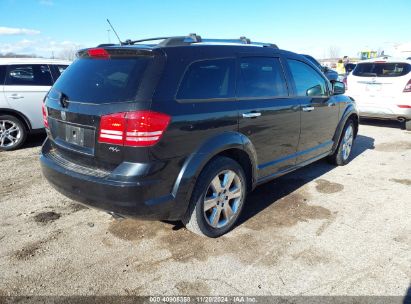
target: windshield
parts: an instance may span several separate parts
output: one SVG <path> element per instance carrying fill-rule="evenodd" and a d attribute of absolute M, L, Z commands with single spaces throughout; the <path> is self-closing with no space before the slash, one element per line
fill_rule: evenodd
<path fill-rule="evenodd" d="M 61 93 L 65 94 L 69 101 L 85 102 L 90 103 L 104 103 L 134 101 L 138 88 L 148 63 L 152 60 L 152 57 L 142 56 L 131 58 L 93 59 L 89 58 L 79 59 L 69 66 L 59 78 L 53 87 L 49 95 L 52 98 L 58 99 Z"/>
<path fill-rule="evenodd" d="M 411 68 L 410 64 L 404 63 L 397 63 L 387 62 L 383 63 L 373 62 L 371 63 L 361 63 L 357 65 L 353 72 L 353 75 L 361 77 L 397 77 L 406 75 L 410 72 Z"/>

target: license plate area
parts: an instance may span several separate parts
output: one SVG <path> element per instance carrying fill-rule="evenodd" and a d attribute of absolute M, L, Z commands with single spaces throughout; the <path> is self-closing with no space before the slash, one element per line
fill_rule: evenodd
<path fill-rule="evenodd" d="M 67 124 L 65 126 L 65 141 L 71 144 L 77 145 L 83 147 L 85 146 L 84 139 L 84 128 Z"/>
<path fill-rule="evenodd" d="M 81 153 L 90 155 L 94 155 L 95 141 L 95 127 L 87 126 L 65 122 L 53 118 L 49 118 L 50 129 L 52 137 L 54 141 L 57 145 L 61 147 L 72 151 L 76 151 Z"/>

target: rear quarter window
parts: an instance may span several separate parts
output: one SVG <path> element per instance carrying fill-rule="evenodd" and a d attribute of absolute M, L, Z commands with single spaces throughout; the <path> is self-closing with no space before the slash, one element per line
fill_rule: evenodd
<path fill-rule="evenodd" d="M 398 77 L 407 75 L 410 72 L 411 68 L 410 64 L 404 63 L 385 63 L 371 62 L 369 63 L 361 63 L 356 66 L 353 72 L 353 75 L 361 77 Z"/>
<path fill-rule="evenodd" d="M 184 75 L 177 93 L 176 98 L 179 100 L 199 100 L 210 99 L 233 98 L 235 95 L 235 59 L 225 58 L 226 59 L 205 60 L 192 63 L 188 68 Z"/>

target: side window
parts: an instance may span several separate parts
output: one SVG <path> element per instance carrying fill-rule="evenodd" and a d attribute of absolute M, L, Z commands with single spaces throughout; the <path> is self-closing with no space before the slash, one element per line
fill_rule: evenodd
<path fill-rule="evenodd" d="M 6 72 L 6 66 L 4 65 L 0 65 L 0 86 L 4 85 Z"/>
<path fill-rule="evenodd" d="M 327 96 L 327 85 L 325 79 L 318 74 L 313 68 L 306 64 L 300 61 L 289 59 L 287 59 L 293 77 L 295 82 L 296 87 L 298 96 Z"/>
<path fill-rule="evenodd" d="M 229 59 L 225 59 L 207 60 L 195 62 L 190 65 L 184 76 L 177 94 L 177 99 L 205 99 L 228 98 L 233 98 L 234 96 L 235 59 Z"/>
<path fill-rule="evenodd" d="M 288 96 L 288 92 L 286 83 L 279 59 L 277 58 L 252 57 L 248 58 L 242 58 L 240 61 L 240 77 L 239 81 L 238 94 L 240 98 L 257 97 L 273 97 Z"/>
<path fill-rule="evenodd" d="M 41 86 L 52 86 L 52 79 L 50 71 L 48 65 L 40 65 L 33 64 L 35 65 L 9 65 L 6 75 L 6 80 L 5 85 L 18 85 Z"/>

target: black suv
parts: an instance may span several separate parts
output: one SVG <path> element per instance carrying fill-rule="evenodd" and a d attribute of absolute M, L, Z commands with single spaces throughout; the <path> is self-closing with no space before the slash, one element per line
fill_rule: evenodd
<path fill-rule="evenodd" d="M 327 156 L 338 166 L 348 162 L 353 141 L 358 131 L 358 113 L 354 101 L 344 94 L 344 85 L 338 82 L 330 83 L 320 70 L 303 56 L 279 49 L 273 44 L 253 43 L 243 38 L 237 41 L 207 40 L 195 35 L 180 37 L 162 38 L 162 43 L 141 45 L 141 41 L 129 41 L 125 44 L 98 47 L 79 51 L 76 60 L 65 72 L 51 89 L 45 101 L 44 112 L 48 136 L 42 148 L 41 162 L 44 175 L 55 188 L 65 195 L 89 206 L 105 210 L 114 215 L 161 220 L 180 220 L 193 232 L 211 237 L 221 236 L 233 227 L 244 205 L 246 195 L 258 185 Z"/>

